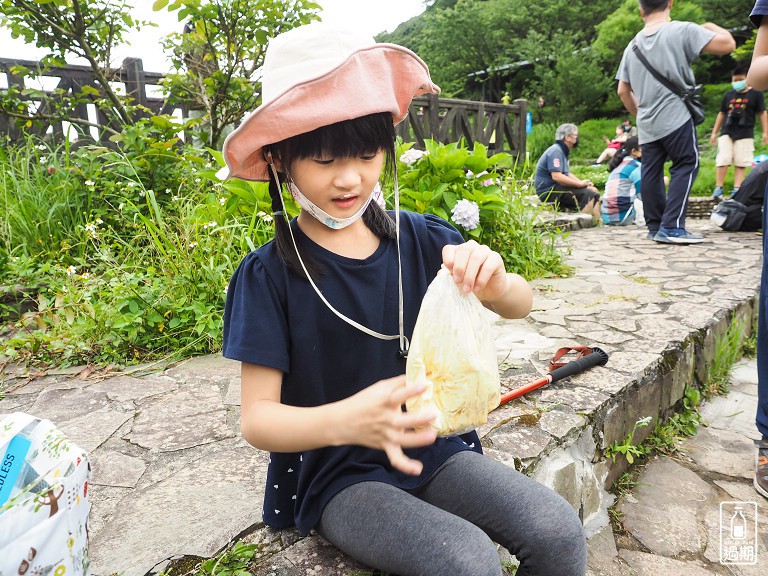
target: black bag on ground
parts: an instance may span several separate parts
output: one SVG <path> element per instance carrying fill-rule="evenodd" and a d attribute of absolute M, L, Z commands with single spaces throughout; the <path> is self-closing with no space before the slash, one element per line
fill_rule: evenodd
<path fill-rule="evenodd" d="M 762 211 L 765 191 L 768 184 L 768 160 L 759 164 L 747 175 L 738 191 L 732 198 L 725 200 L 714 208 L 710 220 L 716 225 L 727 231 L 756 231 L 762 228 Z"/>
<path fill-rule="evenodd" d="M 738 231 L 742 229 L 742 226 L 750 210 L 755 208 L 759 211 L 762 207 L 758 206 L 748 207 L 739 201 L 732 199 L 725 199 L 713 209 L 710 219 L 714 224 L 726 231 Z"/>

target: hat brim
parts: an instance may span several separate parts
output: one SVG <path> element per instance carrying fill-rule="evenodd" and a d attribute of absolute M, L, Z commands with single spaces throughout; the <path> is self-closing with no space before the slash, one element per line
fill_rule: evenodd
<path fill-rule="evenodd" d="M 356 51 L 337 67 L 319 77 L 297 84 L 258 108 L 245 118 L 241 125 L 226 138 L 223 148 L 223 155 L 229 170 L 228 176 L 247 180 L 268 181 L 268 167 L 262 156 L 263 147 L 321 127 L 375 113 L 391 112 L 396 125 L 406 117 L 411 100 L 416 96 L 427 93 L 439 93 L 440 89 L 431 80 L 427 66 L 416 54 L 400 46 L 381 43 Z"/>

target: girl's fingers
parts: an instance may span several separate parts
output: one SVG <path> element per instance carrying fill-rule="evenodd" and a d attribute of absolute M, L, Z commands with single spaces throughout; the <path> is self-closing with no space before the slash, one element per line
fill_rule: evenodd
<path fill-rule="evenodd" d="M 396 416 L 393 422 L 394 427 L 404 430 L 416 430 L 424 428 L 434 421 L 437 415 L 433 410 L 426 409 L 421 411 L 413 413 L 407 412 L 402 412 Z"/>
<path fill-rule="evenodd" d="M 400 406 L 406 402 L 407 400 L 420 394 L 425 390 L 427 386 L 426 383 L 414 383 L 406 386 L 405 377 L 403 374 L 402 379 L 402 384 L 397 384 L 395 388 L 391 391 L 389 398 L 389 404 L 396 406 Z"/>
<path fill-rule="evenodd" d="M 406 474 L 413 475 L 419 475 L 423 468 L 423 464 L 417 460 L 409 458 L 404 454 L 400 446 L 395 445 L 391 445 L 384 449 L 392 467 Z"/>
<path fill-rule="evenodd" d="M 431 429 L 423 429 L 425 430 L 407 432 L 402 435 L 401 440 L 398 444 L 402 448 L 414 448 L 428 446 L 435 442 L 437 435 L 435 430 Z"/>

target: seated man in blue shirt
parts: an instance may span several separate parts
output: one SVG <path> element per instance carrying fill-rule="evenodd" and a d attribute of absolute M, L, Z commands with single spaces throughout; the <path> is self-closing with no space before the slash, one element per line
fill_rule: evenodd
<path fill-rule="evenodd" d="M 591 215 L 596 222 L 600 220 L 600 194 L 591 181 L 580 179 L 570 173 L 569 164 L 569 155 L 571 150 L 578 145 L 579 139 L 577 126 L 573 124 L 561 124 L 556 131 L 556 142 L 543 153 L 537 164 L 534 183 L 537 194 L 542 201 L 554 203 L 562 210 L 571 211 L 580 211 Z"/>

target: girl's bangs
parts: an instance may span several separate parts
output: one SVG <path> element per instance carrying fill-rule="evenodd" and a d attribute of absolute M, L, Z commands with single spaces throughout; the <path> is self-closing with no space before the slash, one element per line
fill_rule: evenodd
<path fill-rule="evenodd" d="M 382 150 L 390 151 L 393 146 L 395 135 L 394 125 L 391 113 L 383 112 L 345 121 L 322 127 L 310 132 L 298 135 L 286 141 L 289 156 L 294 159 L 315 158 L 348 158 L 374 154 Z"/>

